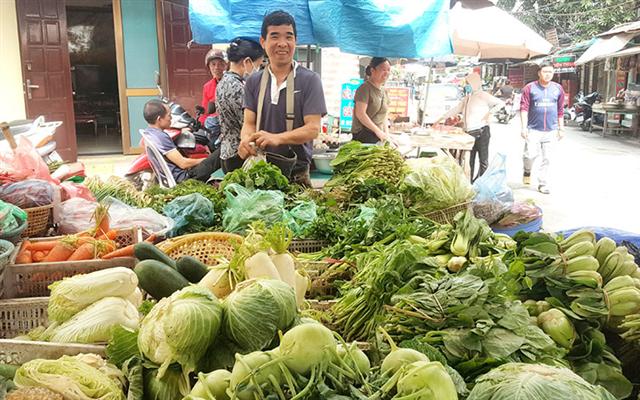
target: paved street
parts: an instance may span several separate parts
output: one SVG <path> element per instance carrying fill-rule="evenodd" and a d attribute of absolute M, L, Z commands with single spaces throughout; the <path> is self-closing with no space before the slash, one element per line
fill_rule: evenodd
<path fill-rule="evenodd" d="M 603 138 L 598 134 L 581 131 L 579 127 L 567 127 L 566 137 L 556 144 L 552 160 L 550 186 L 551 194 L 545 196 L 537 191 L 536 177 L 532 175 L 532 185 L 528 187 L 522 184 L 522 156 L 523 140 L 520 136 L 520 123 L 517 116 L 509 125 L 495 123 L 490 126 L 492 135 L 490 149 L 492 155 L 499 151 L 507 154 L 508 172 L 508 180 L 517 200 L 533 199 L 544 211 L 544 229 L 554 231 L 585 226 L 612 227 L 640 234 L 640 138 L 626 139 L 614 136 Z"/>

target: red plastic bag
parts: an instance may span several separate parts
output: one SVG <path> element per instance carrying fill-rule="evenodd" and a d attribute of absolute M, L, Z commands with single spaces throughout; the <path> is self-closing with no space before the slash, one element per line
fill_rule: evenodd
<path fill-rule="evenodd" d="M 60 183 L 61 192 L 61 200 L 64 201 L 68 200 L 72 198 L 80 198 L 94 202 L 96 200 L 89 189 L 85 185 L 67 181 Z"/>
<path fill-rule="evenodd" d="M 51 177 L 48 166 L 37 152 L 35 148 L 28 139 L 19 136 L 17 148 L 10 152 L 6 152 L 0 153 L 0 171 L 9 175 L 16 181 L 31 179 L 40 179 L 48 181 L 58 185 L 60 181 Z"/>

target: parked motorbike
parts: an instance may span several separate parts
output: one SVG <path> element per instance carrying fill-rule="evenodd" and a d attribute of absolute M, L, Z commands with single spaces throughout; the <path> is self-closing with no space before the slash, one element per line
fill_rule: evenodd
<path fill-rule="evenodd" d="M 500 109 L 495 115 L 499 123 L 507 124 L 516 116 L 520 106 L 520 98 L 522 96 L 518 93 L 514 93 L 513 96 L 505 101 L 505 106 Z"/>
<path fill-rule="evenodd" d="M 21 137 L 28 139 L 36 149 L 37 153 L 41 156 L 46 163 L 59 162 L 63 161 L 56 150 L 55 132 L 58 127 L 62 125 L 62 121 L 57 121 L 45 122 L 44 116 L 40 116 L 33 120 L 22 120 L 10 122 L 9 124 L 10 132 L 17 143 Z M 4 136 L 0 140 L 0 152 L 6 152 L 12 150 L 9 142 Z"/>
<path fill-rule="evenodd" d="M 581 98 L 575 107 L 579 107 L 581 109 L 582 119 L 580 123 L 580 126 L 583 131 L 589 131 L 591 127 L 592 121 L 601 126 L 604 122 L 602 114 L 597 114 L 594 118 L 592 110 L 594 104 L 601 101 L 601 95 L 596 91 L 592 93 Z"/>
<path fill-rule="evenodd" d="M 193 158 L 205 158 L 219 146 L 219 139 L 215 141 L 210 132 L 205 129 L 199 121 L 199 117 L 204 113 L 204 108 L 200 106 L 196 106 L 196 115 L 194 119 L 181 105 L 170 101 L 162 95 L 162 89 L 158 86 L 160 94 L 160 99 L 169 106 L 171 117 L 171 127 L 165 131 L 173 141 L 180 152 L 184 157 Z M 144 152 L 135 158 L 125 174 L 125 178 L 132 182 L 137 189 L 143 189 L 157 181 L 146 152 Z M 142 138 L 139 145 L 144 148 L 144 141 Z"/>

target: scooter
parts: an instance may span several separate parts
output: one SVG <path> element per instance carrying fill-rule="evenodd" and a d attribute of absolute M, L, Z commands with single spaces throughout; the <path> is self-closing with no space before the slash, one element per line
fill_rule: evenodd
<path fill-rule="evenodd" d="M 40 116 L 33 120 L 21 120 L 8 123 L 10 132 L 17 143 L 19 138 L 23 137 L 29 140 L 36 149 L 37 153 L 41 156 L 46 163 L 57 162 L 62 162 L 63 160 L 56 151 L 56 143 L 54 134 L 57 128 L 62 125 L 62 121 L 57 121 L 45 122 L 44 116 Z M 4 136 L 0 140 L 0 152 L 7 152 L 12 150 L 10 143 Z"/>
<path fill-rule="evenodd" d="M 592 121 L 599 125 L 602 125 L 604 121 L 602 116 L 598 113 L 597 116 L 593 116 L 593 112 L 592 108 L 595 103 L 601 101 L 601 97 L 598 92 L 594 92 L 586 96 L 585 95 L 577 105 L 582 109 L 582 121 L 580 122 L 580 126 L 583 131 L 589 131 L 591 127 Z"/>
<path fill-rule="evenodd" d="M 81 177 L 85 177 L 85 168 L 83 163 L 79 162 L 69 163 L 65 163 L 55 149 L 57 145 L 54 138 L 55 130 L 62 125 L 62 121 L 45 122 L 44 116 L 40 116 L 33 120 L 24 120 L 14 121 L 9 123 L 9 132 L 15 142 L 18 142 L 19 138 L 23 137 L 29 140 L 45 163 L 49 164 L 56 163 L 64 163 L 51 173 L 52 177 L 62 181 L 75 176 Z M 0 141 L 0 152 L 5 152 L 12 151 L 11 145 L 5 136 Z"/>
<path fill-rule="evenodd" d="M 192 117 L 183 107 L 176 103 L 171 102 L 162 95 L 162 89 L 158 86 L 160 93 L 160 99 L 169 106 L 171 115 L 171 127 L 165 131 L 173 141 L 178 149 L 184 157 L 193 158 L 205 158 L 219 145 L 219 141 L 213 142 L 210 133 L 204 129 L 199 121 L 199 117 L 204 113 L 204 109 L 200 106 L 196 106 L 196 118 Z M 157 180 L 145 151 L 134 159 L 124 176 L 139 190 L 145 189 Z M 144 142 L 142 138 L 139 145 L 144 148 Z"/>
<path fill-rule="evenodd" d="M 505 106 L 500 109 L 496 114 L 496 117 L 499 123 L 508 124 L 516 115 L 519 109 L 520 103 L 520 99 L 521 95 L 517 93 L 514 93 L 513 96 L 505 101 Z"/>

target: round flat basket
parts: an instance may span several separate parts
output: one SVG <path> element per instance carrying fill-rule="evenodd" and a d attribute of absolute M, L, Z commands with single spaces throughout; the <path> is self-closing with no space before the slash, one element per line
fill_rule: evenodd
<path fill-rule="evenodd" d="M 28 221 L 27 228 L 22 233 L 22 237 L 36 237 L 45 234 L 48 226 L 53 206 L 52 204 L 44 206 L 23 209 L 28 214 L 27 223 Z"/>
<path fill-rule="evenodd" d="M 467 210 L 470 206 L 472 202 L 465 202 L 467 203 L 462 203 L 440 210 L 432 212 L 426 215 L 426 217 L 438 223 L 443 224 L 450 224 L 453 220 L 457 213 L 463 211 Z"/>
<path fill-rule="evenodd" d="M 10 257 L 14 250 L 15 246 L 11 242 L 4 240 L 0 240 L 0 298 L 2 298 L 4 294 L 4 284 L 5 266 L 8 264 Z"/>
<path fill-rule="evenodd" d="M 21 240 L 21 235 L 26 229 L 28 224 L 26 219 L 23 221 L 16 217 L 20 224 L 15 230 L 7 232 L 3 234 L 0 234 L 0 239 L 8 241 L 14 244 Z"/>
<path fill-rule="evenodd" d="M 186 235 L 174 238 L 159 244 L 158 247 L 170 257 L 176 259 L 182 256 L 192 256 L 207 265 L 217 265 L 221 256 L 229 260 L 234 255 L 236 247 L 242 243 L 243 239 L 241 236 L 229 233 L 209 232 L 205 232 Z"/>

